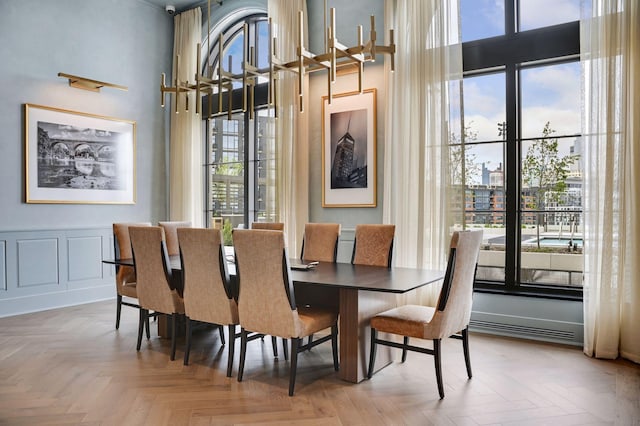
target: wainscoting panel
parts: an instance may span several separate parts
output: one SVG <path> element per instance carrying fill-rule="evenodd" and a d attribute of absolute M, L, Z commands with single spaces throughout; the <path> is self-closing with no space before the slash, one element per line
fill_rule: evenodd
<path fill-rule="evenodd" d="M 103 274 L 102 271 L 103 270 L 101 261 L 102 257 L 102 239 L 99 235 L 92 237 L 76 237 L 67 239 L 68 249 L 68 259 L 69 281 L 74 281 L 94 279 L 101 279 Z"/>
<path fill-rule="evenodd" d="M 103 265 L 101 260 L 113 257 L 113 249 L 109 249 L 109 240 L 112 245 L 111 226 L 94 228 L 0 231 L 0 291 L 0 317 L 9 316 L 115 298 L 115 288 L 113 284 L 113 266 Z"/>
<path fill-rule="evenodd" d="M 41 239 L 25 239 L 17 241 L 18 267 L 18 281 L 17 286 L 20 288 L 35 286 L 55 285 L 59 284 L 58 251 L 59 244 L 57 238 L 43 238 Z"/>

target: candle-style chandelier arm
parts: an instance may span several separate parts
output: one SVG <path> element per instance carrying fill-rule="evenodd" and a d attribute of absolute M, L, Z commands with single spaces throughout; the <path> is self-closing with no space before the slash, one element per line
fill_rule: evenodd
<path fill-rule="evenodd" d="M 232 57 L 229 56 L 228 71 L 223 70 L 222 61 L 224 46 L 224 33 L 218 35 L 218 48 L 219 56 L 216 77 L 212 77 L 211 67 L 208 60 L 204 75 L 199 70 L 194 77 L 194 82 L 181 81 L 179 73 L 180 55 L 176 55 L 175 73 L 172 86 L 166 86 L 165 74 L 161 74 L 161 106 L 164 107 L 167 93 L 175 96 L 174 112 L 178 114 L 180 99 L 184 95 L 185 111 L 190 107 L 188 93 L 195 92 L 196 114 L 201 114 L 201 97 L 207 94 L 209 102 L 208 115 L 213 115 L 213 95 L 218 94 L 218 113 L 223 112 L 223 95 L 227 96 L 227 113 L 230 120 L 233 110 L 233 97 L 234 83 L 242 85 L 242 112 L 250 111 L 250 119 L 252 119 L 255 100 L 255 87 L 261 79 L 267 83 L 268 104 L 274 107 L 275 116 L 278 117 L 278 95 L 279 75 L 283 72 L 297 73 L 298 89 L 300 102 L 299 109 L 303 113 L 304 97 L 304 74 L 327 70 L 327 84 L 328 102 L 331 103 L 333 95 L 332 87 L 336 80 L 340 69 L 357 68 L 358 78 L 358 91 L 362 93 L 363 85 L 364 63 L 375 61 L 377 55 L 382 54 L 390 57 L 390 70 L 394 71 L 396 50 L 393 30 L 389 30 L 389 45 L 376 45 L 375 17 L 371 16 L 370 22 L 369 41 L 363 42 L 363 26 L 357 26 L 357 45 L 349 47 L 339 42 L 336 33 L 336 15 L 335 8 L 330 8 L 330 23 L 325 30 L 325 52 L 318 54 L 311 53 L 304 45 L 304 16 L 301 10 L 298 14 L 297 46 L 294 59 L 286 62 L 278 58 L 277 46 L 272 19 L 268 17 L 269 57 L 268 66 L 259 69 L 254 47 L 250 45 L 248 25 L 243 25 L 244 47 L 240 73 L 233 73 Z M 197 44 L 197 69 L 201 70 L 201 44 Z M 209 53 L 209 36 L 207 36 L 207 48 Z"/>

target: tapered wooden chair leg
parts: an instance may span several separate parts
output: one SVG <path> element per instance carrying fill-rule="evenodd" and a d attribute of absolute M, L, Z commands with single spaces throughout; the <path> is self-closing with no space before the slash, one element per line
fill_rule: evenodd
<path fill-rule="evenodd" d="M 149 316 L 147 313 L 145 321 L 146 335 L 147 339 L 150 339 L 150 329 L 149 320 Z M 155 317 L 154 315 L 154 319 L 155 321 Z"/>
<path fill-rule="evenodd" d="M 139 319 L 138 334 L 136 350 L 139 351 L 141 347 L 141 344 L 144 326 L 145 326 L 145 322 L 148 320 L 147 315 L 147 310 L 140 307 L 139 312 Z"/>
<path fill-rule="evenodd" d="M 243 327 L 241 330 L 241 340 L 240 357 L 238 373 L 238 382 L 241 382 L 243 377 L 243 373 L 245 362 L 246 351 L 247 341 L 247 332 Z"/>
<path fill-rule="evenodd" d="M 116 330 L 119 329 L 120 319 L 121 315 L 122 301 L 122 297 L 119 293 L 117 296 L 117 304 L 116 323 L 115 328 Z"/>
<path fill-rule="evenodd" d="M 221 344 L 224 345 L 226 344 L 224 333 L 224 328 L 222 325 L 218 325 L 219 334 L 220 336 Z"/>
<path fill-rule="evenodd" d="M 441 363 L 441 339 L 434 339 L 433 341 L 434 359 L 436 374 L 437 383 L 440 399 L 444 399 L 444 391 L 442 378 Z"/>
<path fill-rule="evenodd" d="M 227 377 L 231 377 L 232 375 L 233 362 L 234 358 L 235 346 L 235 325 L 228 325 L 229 343 L 228 354 L 227 373 Z"/>
<path fill-rule="evenodd" d="M 339 326 L 336 325 L 332 326 L 332 349 L 334 365 L 334 369 L 335 371 L 339 371 L 338 347 L 338 327 Z"/>
<path fill-rule="evenodd" d="M 185 346 L 184 361 L 184 365 L 188 365 L 191 344 L 192 330 L 191 325 L 191 321 L 188 316 L 187 318 L 186 316 L 185 339 Z"/>
<path fill-rule="evenodd" d="M 371 339 L 370 355 L 369 366 L 367 376 L 369 380 L 372 376 L 374 368 L 376 355 L 376 343 L 375 341 L 377 337 L 377 331 L 375 328 L 371 328 Z"/>
<path fill-rule="evenodd" d="M 472 378 L 472 371 L 471 367 L 469 350 L 468 331 L 468 327 L 461 331 L 463 344 L 463 349 L 468 377 L 468 378 Z"/>
<path fill-rule="evenodd" d="M 289 392 L 289 396 L 293 396 L 294 392 L 297 366 L 298 350 L 300 342 L 300 338 L 291 338 L 291 354 L 290 371 Z"/>
<path fill-rule="evenodd" d="M 409 338 L 408 336 L 404 336 L 403 341 L 403 345 L 405 346 L 403 349 L 402 353 L 402 357 L 401 361 L 404 363 L 406 361 L 408 349 L 407 351 L 406 346 L 408 346 L 409 342 Z"/>
<path fill-rule="evenodd" d="M 277 340 L 278 339 L 274 336 L 272 336 L 272 345 L 273 349 L 274 357 L 278 357 Z"/>
<path fill-rule="evenodd" d="M 170 358 L 172 361 L 175 360 L 176 344 L 176 336 L 177 320 L 176 321 L 177 315 L 178 314 L 174 313 L 172 314 L 171 315 L 172 323 L 171 344 L 171 356 Z"/>
<path fill-rule="evenodd" d="M 284 358 L 286 362 L 288 359 L 288 340 L 283 338 L 282 341 Z"/>

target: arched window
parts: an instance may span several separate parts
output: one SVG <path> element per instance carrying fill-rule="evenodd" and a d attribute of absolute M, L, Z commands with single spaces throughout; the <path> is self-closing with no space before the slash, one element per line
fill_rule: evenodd
<path fill-rule="evenodd" d="M 207 181 L 205 198 L 206 214 L 210 226 L 230 228 L 247 227 L 253 221 L 276 221 L 275 198 L 275 147 L 273 110 L 268 106 L 266 81 L 258 80 L 252 96 L 247 93 L 246 104 L 243 100 L 242 82 L 234 82 L 230 105 L 228 91 L 223 90 L 221 101 L 216 87 L 213 94 L 203 97 L 203 117 L 207 127 L 205 143 L 207 155 L 206 168 Z M 223 45 L 219 46 L 219 37 L 211 38 L 212 43 L 203 42 L 206 54 L 202 70 L 203 74 L 217 80 L 221 63 L 223 72 L 241 75 L 245 51 L 253 53 L 258 68 L 268 68 L 269 54 L 268 23 L 266 13 L 256 13 L 237 19 L 223 29 Z"/>

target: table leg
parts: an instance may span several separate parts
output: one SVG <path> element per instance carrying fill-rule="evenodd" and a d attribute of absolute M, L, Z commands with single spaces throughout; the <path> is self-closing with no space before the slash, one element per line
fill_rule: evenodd
<path fill-rule="evenodd" d="M 395 307 L 396 299 L 394 294 L 342 288 L 339 294 L 339 321 L 340 329 L 339 333 L 340 367 L 339 378 L 356 384 L 366 378 L 370 345 L 370 331 L 369 322 L 370 318 L 383 311 Z M 391 362 L 391 347 L 379 346 L 377 351 L 376 364 L 377 370 L 385 366 Z"/>

